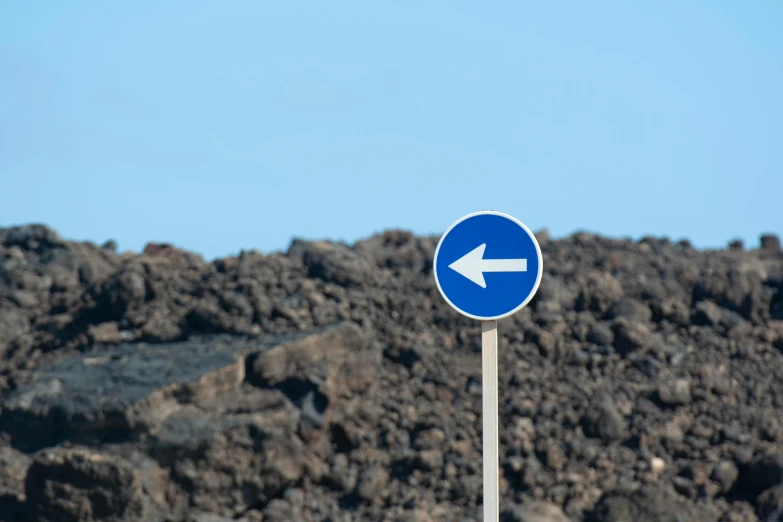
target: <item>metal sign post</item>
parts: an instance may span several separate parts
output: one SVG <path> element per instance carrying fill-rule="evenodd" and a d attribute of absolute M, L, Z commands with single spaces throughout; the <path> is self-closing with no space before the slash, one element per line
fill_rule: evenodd
<path fill-rule="evenodd" d="M 499 451 L 498 384 L 497 321 L 483 321 L 482 326 L 482 384 L 483 440 L 483 486 L 484 520 L 493 522 L 499 520 Z"/>
<path fill-rule="evenodd" d="M 483 489 L 484 522 L 499 522 L 498 347 L 497 321 L 516 313 L 529 303 L 539 288 L 543 272 L 543 261 L 540 247 L 533 233 L 520 221 L 509 215 L 493 211 L 482 211 L 465 216 L 453 224 L 440 239 L 434 255 L 434 275 L 438 289 L 448 304 L 464 316 L 481 321 L 482 325 Z"/>

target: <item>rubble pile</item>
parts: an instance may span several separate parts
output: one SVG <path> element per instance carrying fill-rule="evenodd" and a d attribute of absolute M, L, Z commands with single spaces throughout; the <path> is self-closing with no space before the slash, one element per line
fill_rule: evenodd
<path fill-rule="evenodd" d="M 212 262 L 167 244 L 148 244 L 143 253 L 116 253 L 115 246 L 67 241 L 43 225 L 0 228 L 0 521 L 35 521 L 464 522 L 482 519 L 480 326 L 450 309 L 436 290 L 431 264 L 437 239 L 391 230 L 351 245 L 294 240 L 286 253 L 246 252 Z M 783 520 L 783 255 L 778 237 L 763 235 L 759 249 L 747 250 L 737 241 L 724 250 L 702 251 L 666 239 L 618 240 L 582 233 L 557 241 L 539 233 L 545 272 L 538 294 L 528 307 L 499 323 L 502 520 L 520 522 L 770 522 Z"/>

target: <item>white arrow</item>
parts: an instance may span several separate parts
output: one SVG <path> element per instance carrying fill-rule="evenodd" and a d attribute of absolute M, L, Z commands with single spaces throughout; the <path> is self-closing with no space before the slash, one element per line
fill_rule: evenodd
<path fill-rule="evenodd" d="M 449 267 L 476 284 L 483 288 L 486 288 L 486 283 L 484 277 L 484 273 L 495 272 L 523 272 L 527 271 L 527 259 L 483 259 L 486 244 L 482 244 L 449 265 Z"/>

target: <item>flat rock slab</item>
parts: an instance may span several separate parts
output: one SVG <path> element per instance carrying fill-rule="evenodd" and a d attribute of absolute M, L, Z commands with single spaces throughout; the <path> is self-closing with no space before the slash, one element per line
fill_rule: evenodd
<path fill-rule="evenodd" d="M 346 329 L 353 332 L 356 327 L 334 326 L 300 334 L 241 340 L 227 336 L 211 336 L 182 342 L 162 344 L 131 343 L 97 349 L 93 353 L 69 358 L 50 366 L 38 369 L 31 382 L 14 392 L 4 401 L 0 418 L 0 429 L 9 435 L 13 447 L 30 451 L 53 445 L 63 440 L 79 443 L 115 442 L 126 440 L 150 431 L 184 404 L 238 388 L 245 380 L 245 358 L 249 355 L 262 353 L 281 346 L 304 346 L 317 347 L 319 339 L 331 343 L 339 341 L 335 333 Z"/>

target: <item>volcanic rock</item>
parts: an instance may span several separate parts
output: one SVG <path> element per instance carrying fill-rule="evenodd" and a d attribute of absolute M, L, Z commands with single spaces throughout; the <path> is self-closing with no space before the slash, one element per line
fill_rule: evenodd
<path fill-rule="evenodd" d="M 74 520 L 356 522 L 465 522 L 482 518 L 482 385 L 480 325 L 457 314 L 442 300 L 431 273 L 437 239 L 393 229 L 352 244 L 295 240 L 285 254 L 248 251 L 211 262 L 170 244 L 149 243 L 141 253 L 116 253 L 116 246 L 67 241 L 42 224 L 0 229 L 0 521 Z M 580 233 L 563 239 L 541 241 L 545 273 L 538 293 L 527 308 L 499 322 L 499 382 L 501 510 L 510 521 L 546 517 L 574 522 L 746 522 L 776 520 L 781 511 L 783 409 L 783 259 L 777 237 L 763 237 L 761 247 L 698 251 L 687 242 L 649 237 L 636 241 Z"/>
<path fill-rule="evenodd" d="M 569 518 L 565 515 L 560 507 L 551 503 L 534 501 L 506 510 L 501 516 L 501 520 L 505 522 L 571 522 Z"/>
<path fill-rule="evenodd" d="M 129 462 L 117 457 L 106 455 L 83 448 L 54 448 L 44 450 L 37 455 L 27 473 L 25 488 L 27 500 L 26 504 L 30 518 L 58 522 L 104 521 L 109 522 L 128 522 L 145 520 L 146 512 L 140 475 Z"/>
<path fill-rule="evenodd" d="M 714 518 L 676 498 L 675 494 L 658 486 L 651 485 L 635 490 L 620 490 L 608 493 L 602 497 L 587 519 L 589 522 L 712 522 Z"/>

